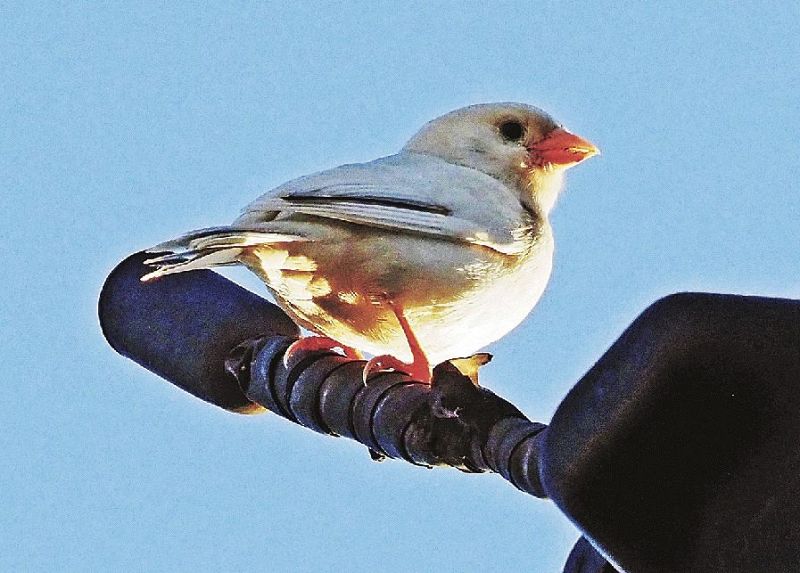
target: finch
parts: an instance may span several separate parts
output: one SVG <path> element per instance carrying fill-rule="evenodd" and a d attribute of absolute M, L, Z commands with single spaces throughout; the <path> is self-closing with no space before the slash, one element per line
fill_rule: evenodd
<path fill-rule="evenodd" d="M 417 380 L 430 383 L 432 366 L 447 359 L 468 356 L 509 332 L 529 314 L 540 298 L 551 274 L 554 240 L 548 217 L 562 188 L 565 170 L 599 152 L 593 144 L 567 131 L 544 111 L 519 103 L 478 104 L 456 110 L 425 124 L 397 154 L 363 163 L 345 165 L 292 180 L 269 191 L 245 207 L 241 215 L 231 225 L 196 230 L 148 250 L 157 255 L 145 262 L 154 269 L 141 278 L 146 282 L 169 274 L 241 263 L 262 279 L 280 307 L 300 326 L 316 334 L 296 341 L 287 354 L 304 350 L 341 348 L 347 356 L 360 356 L 361 351 L 374 355 L 364 369 L 364 380 L 377 371 L 392 369 L 405 372 Z"/>

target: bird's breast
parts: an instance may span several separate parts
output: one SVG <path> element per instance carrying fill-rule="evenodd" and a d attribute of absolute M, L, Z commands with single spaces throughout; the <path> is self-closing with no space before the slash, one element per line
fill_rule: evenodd
<path fill-rule="evenodd" d="M 469 355 L 501 337 L 521 322 L 539 300 L 550 274 L 552 257 L 552 238 L 546 232 L 527 253 L 517 258 L 503 256 L 482 247 L 415 236 L 357 233 L 336 244 L 328 242 L 290 244 L 281 249 L 267 248 L 256 250 L 249 264 L 265 281 L 280 303 L 301 325 L 345 344 L 373 354 L 388 353 L 403 359 L 410 359 L 407 342 L 387 301 L 391 300 L 404 313 L 428 357 L 434 363 L 453 357 Z"/>

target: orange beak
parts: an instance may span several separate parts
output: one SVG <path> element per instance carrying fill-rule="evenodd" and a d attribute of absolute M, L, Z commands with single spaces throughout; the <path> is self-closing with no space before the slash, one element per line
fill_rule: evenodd
<path fill-rule="evenodd" d="M 571 166 L 600 153 L 598 148 L 590 142 L 561 128 L 555 128 L 542 139 L 528 147 L 531 165 L 542 167 L 547 165 L 566 166 Z"/>

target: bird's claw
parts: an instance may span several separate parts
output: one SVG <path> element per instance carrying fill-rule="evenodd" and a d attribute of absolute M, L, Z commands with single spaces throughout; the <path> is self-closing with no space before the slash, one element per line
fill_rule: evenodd
<path fill-rule="evenodd" d="M 380 355 L 374 357 L 368 361 L 364 368 L 363 375 L 363 381 L 366 386 L 370 378 L 379 373 L 391 370 L 406 374 L 416 381 L 422 382 L 427 384 L 431 384 L 432 373 L 428 364 L 406 363 L 390 355 Z"/>
<path fill-rule="evenodd" d="M 353 359 L 362 359 L 361 353 L 357 350 L 342 344 L 332 339 L 321 336 L 309 336 L 297 340 L 290 345 L 284 353 L 283 358 L 283 365 L 288 368 L 289 364 L 295 361 L 298 356 L 306 352 L 329 352 L 338 349 L 343 353 L 345 357 Z"/>

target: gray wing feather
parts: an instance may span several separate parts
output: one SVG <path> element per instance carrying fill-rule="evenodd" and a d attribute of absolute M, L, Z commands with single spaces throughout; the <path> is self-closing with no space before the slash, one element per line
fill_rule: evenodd
<path fill-rule="evenodd" d="M 518 252 L 524 248 L 523 239 L 532 222 L 513 191 L 501 182 L 479 171 L 451 164 L 431 156 L 407 152 L 396 155 L 363 164 L 346 165 L 289 182 L 267 193 L 246 207 L 238 223 L 245 224 L 298 214 L 374 227 L 422 234 L 450 240 L 482 245 L 507 254 Z"/>
<path fill-rule="evenodd" d="M 336 200 L 321 198 L 312 202 L 296 200 L 292 197 L 274 198 L 261 204 L 265 209 L 287 213 L 295 213 L 333 219 L 355 224 L 435 235 L 446 238 L 471 242 L 480 231 L 473 223 L 454 216 L 417 210 L 411 204 L 407 207 L 376 204 L 355 200 Z"/>

